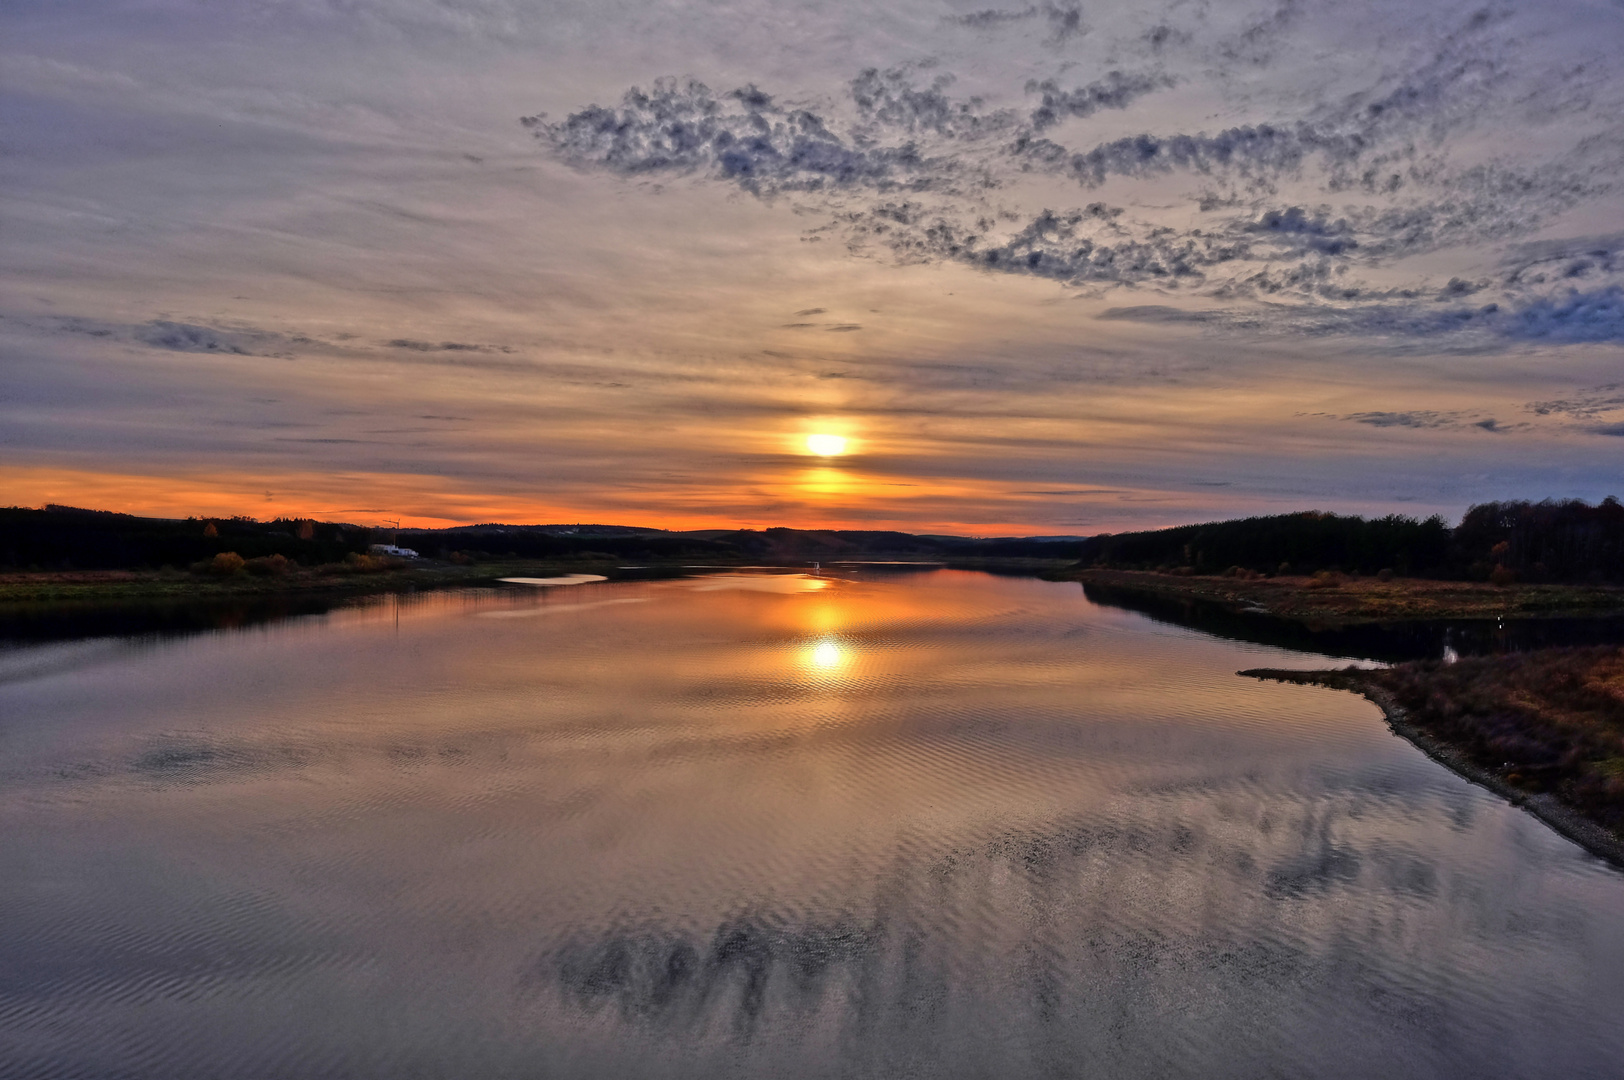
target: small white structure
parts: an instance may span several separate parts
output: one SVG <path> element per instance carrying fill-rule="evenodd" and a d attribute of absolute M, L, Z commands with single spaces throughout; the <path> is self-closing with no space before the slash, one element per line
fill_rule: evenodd
<path fill-rule="evenodd" d="M 381 555 L 413 559 L 420 558 L 419 553 L 413 549 L 382 543 L 369 545 L 369 553 L 375 555 Z"/>

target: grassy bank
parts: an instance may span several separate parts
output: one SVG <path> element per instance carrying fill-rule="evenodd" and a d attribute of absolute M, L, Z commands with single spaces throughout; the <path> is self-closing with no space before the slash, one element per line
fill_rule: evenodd
<path fill-rule="evenodd" d="M 217 574 L 167 570 L 121 570 L 0 573 L 0 604 L 79 603 L 141 601 L 187 601 L 282 595 L 319 594 L 352 595 L 485 584 L 507 576 L 547 576 L 560 573 L 606 573 L 615 567 L 588 561 L 538 561 L 516 560 L 462 565 L 446 563 L 377 563 L 359 568 L 342 564 L 311 568 L 293 568 L 282 574 L 259 576 L 243 572 Z"/>
<path fill-rule="evenodd" d="M 1365 695 L 1383 708 L 1395 730 L 1450 767 L 1527 808 L 1593 852 L 1624 868 L 1624 650 L 1613 645 L 1462 658 L 1452 663 L 1437 660 L 1402 663 L 1389 668 L 1307 672 L 1266 669 L 1245 670 L 1242 675 L 1345 689 Z"/>
<path fill-rule="evenodd" d="M 1600 616 L 1624 614 L 1624 586 L 1546 584 L 1509 584 L 1400 578 L 1355 577 L 1339 575 L 1251 578 L 1092 569 L 1070 569 L 1049 576 L 1162 597 L 1219 603 L 1237 612 L 1253 611 L 1296 620 L 1346 624 L 1414 620 Z"/>

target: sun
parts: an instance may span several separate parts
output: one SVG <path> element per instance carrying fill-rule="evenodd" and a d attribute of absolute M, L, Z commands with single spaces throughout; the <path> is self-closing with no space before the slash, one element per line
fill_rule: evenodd
<path fill-rule="evenodd" d="M 812 434 L 806 437 L 806 445 L 809 451 L 817 456 L 828 457 L 837 456 L 845 453 L 847 441 L 845 437 L 832 434 Z"/>

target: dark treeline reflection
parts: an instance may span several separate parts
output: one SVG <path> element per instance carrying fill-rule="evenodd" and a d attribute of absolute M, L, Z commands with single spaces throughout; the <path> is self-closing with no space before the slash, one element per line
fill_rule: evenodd
<path fill-rule="evenodd" d="M 635 915 L 591 933 L 575 933 L 537 958 L 524 980 L 529 995 L 555 994 L 565 1006 L 648 1034 L 706 1031 L 723 1043 L 747 1044 L 767 1032 L 822 1026 L 861 1035 L 864 1048 L 844 1064 L 866 1076 L 877 1064 L 934 1059 L 989 1020 L 1009 1025 L 978 1034 L 979 1050 L 996 1059 L 1000 1039 L 1018 1039 L 1021 1056 L 1065 1073 L 1084 1060 L 1123 1076 L 1154 1075 L 1122 1045 L 1150 1037 L 1171 987 L 1187 983 L 1204 988 L 1203 1022 L 1231 1030 L 1225 1041 L 1238 1050 L 1306 1000 L 1339 1010 L 1345 1023 L 1374 1030 L 1398 1019 L 1448 1053 L 1465 1053 L 1437 989 L 1395 985 L 1378 961 L 1308 942 L 1281 927 L 1315 921 L 1322 904 L 1361 904 L 1386 933 L 1403 924 L 1405 911 L 1438 902 L 1439 870 L 1401 845 L 1350 843 L 1321 812 L 1293 806 L 1279 820 L 1282 844 L 1197 821 L 1058 821 L 1039 831 L 1010 833 L 886 874 L 862 915 L 767 907 L 732 914 L 712 925 L 683 928 Z M 1192 919 L 1147 926 L 1140 908 L 1147 879 L 1167 887 L 1163 867 L 1205 866 L 1203 889 L 1212 901 L 1257 908 L 1259 922 L 1214 927 Z M 1163 1053 L 1175 1061 L 1192 1048 L 1169 1045 Z M 980 950 L 965 947 L 976 935 L 986 935 Z"/>
<path fill-rule="evenodd" d="M 733 1028 L 745 1033 L 755 1026 L 766 1006 L 769 989 L 780 989 L 790 1001 L 813 1006 L 823 997 L 830 977 L 859 975 L 879 954 L 886 933 L 882 926 L 851 921 L 814 922 L 799 926 L 776 925 L 770 917 L 758 915 L 730 918 L 706 938 L 659 926 L 621 932 L 597 939 L 571 942 L 537 965 L 536 975 L 542 982 L 552 976 L 566 997 L 588 1011 L 612 1004 L 626 1020 L 690 1019 L 716 1008 L 730 1011 Z"/>
<path fill-rule="evenodd" d="M 274 595 L 210 601 L 98 603 L 64 602 L 33 602 L 0 606 L 0 642 L 31 643 L 101 637 L 175 636 L 250 627 L 296 617 L 323 614 L 345 601 L 335 597 Z"/>
<path fill-rule="evenodd" d="M 1478 655 L 1553 647 L 1624 642 L 1624 618 L 1551 618 L 1508 620 L 1424 620 L 1338 626 L 1309 623 L 1252 612 L 1238 612 L 1216 602 L 1154 596 L 1090 582 L 1082 587 L 1090 602 L 1144 614 L 1161 621 L 1230 639 L 1314 653 L 1392 662 L 1439 657 L 1449 648 L 1461 655 Z"/>

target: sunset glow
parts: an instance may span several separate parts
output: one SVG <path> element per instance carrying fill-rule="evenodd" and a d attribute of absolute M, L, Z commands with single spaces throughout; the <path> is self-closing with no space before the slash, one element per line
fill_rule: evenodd
<path fill-rule="evenodd" d="M 814 454 L 826 457 L 837 456 L 846 453 L 847 440 L 842 436 L 830 434 L 812 434 L 807 437 L 806 442 L 807 448 Z"/>
<path fill-rule="evenodd" d="M 232 5 L 154 4 L 151 19 L 127 22 L 97 1 L 9 9 L 8 87 L 32 103 L 6 133 L 12 217 L 0 261 L 6 499 L 169 515 L 301 515 L 428 525 L 592 521 L 673 528 L 835 526 L 981 534 L 1083 534 L 1295 509 L 1457 516 L 1473 500 L 1610 495 L 1623 462 L 1623 204 L 1611 190 L 1624 150 L 1617 12 L 1566 0 L 1480 16 L 1476 5 L 1331 4 L 1176 6 L 1029 7 L 819 5 L 794 27 L 724 7 L 655 5 L 632 33 L 603 5 L 411 5 L 385 0 L 262 24 Z"/>

